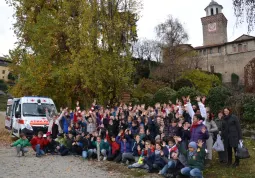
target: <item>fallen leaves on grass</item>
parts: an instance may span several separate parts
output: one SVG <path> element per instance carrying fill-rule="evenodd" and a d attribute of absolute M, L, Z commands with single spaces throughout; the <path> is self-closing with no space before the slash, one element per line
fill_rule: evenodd
<path fill-rule="evenodd" d="M 10 134 L 7 130 L 3 129 L 1 129 L 0 132 L 0 146 L 3 147 L 9 146 L 12 142 L 12 138 Z"/>

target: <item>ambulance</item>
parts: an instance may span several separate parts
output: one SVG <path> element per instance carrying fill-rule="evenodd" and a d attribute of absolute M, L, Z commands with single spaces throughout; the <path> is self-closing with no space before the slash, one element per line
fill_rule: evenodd
<path fill-rule="evenodd" d="M 5 123 L 5 128 L 9 130 L 15 136 L 19 137 L 20 132 L 21 133 L 25 133 L 28 137 L 32 137 L 32 135 L 37 133 L 38 131 L 42 131 L 46 134 L 48 127 L 49 123 L 46 117 L 46 111 L 45 113 L 46 107 L 50 113 L 53 110 L 57 111 L 54 103 L 53 100 L 47 97 L 27 96 L 25 97 L 9 99 L 8 98 L 7 105 Z"/>

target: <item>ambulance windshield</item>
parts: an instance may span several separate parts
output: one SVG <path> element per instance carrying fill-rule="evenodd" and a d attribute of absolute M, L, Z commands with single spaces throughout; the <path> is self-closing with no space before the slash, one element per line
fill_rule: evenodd
<path fill-rule="evenodd" d="M 46 113 L 45 110 L 47 107 L 49 112 L 53 109 L 55 109 L 55 106 L 52 104 L 47 104 L 43 103 L 39 105 L 36 103 L 24 103 L 23 106 L 23 116 L 39 116 L 46 117 Z"/>

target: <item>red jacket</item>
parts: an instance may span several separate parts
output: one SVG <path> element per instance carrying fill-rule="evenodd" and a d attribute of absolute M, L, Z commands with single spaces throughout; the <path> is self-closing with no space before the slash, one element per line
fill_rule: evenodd
<path fill-rule="evenodd" d="M 106 138 L 111 147 L 112 151 L 112 155 L 113 155 L 117 152 L 116 151 L 120 150 L 120 146 L 116 141 L 112 142 L 108 135 L 107 133 Z"/>
<path fill-rule="evenodd" d="M 32 138 L 30 142 L 32 146 L 32 147 L 35 151 L 35 146 L 38 144 L 40 144 L 40 149 L 42 149 L 48 144 L 48 140 L 42 137 L 40 138 L 36 136 L 37 137 Z"/>
<path fill-rule="evenodd" d="M 155 150 L 154 146 L 152 145 L 150 148 L 150 153 L 153 153 Z M 142 155 L 147 156 L 148 156 L 148 150 L 144 150 L 144 154 Z M 138 154 L 141 155 L 142 153 L 141 149 L 140 151 L 139 149 Z"/>

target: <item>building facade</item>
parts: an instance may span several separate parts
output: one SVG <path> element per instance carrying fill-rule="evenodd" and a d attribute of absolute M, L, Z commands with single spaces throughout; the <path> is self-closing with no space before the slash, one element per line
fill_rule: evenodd
<path fill-rule="evenodd" d="M 216 2 L 212 0 L 210 4 L 205 8 L 206 16 L 201 18 L 202 25 L 203 31 L 203 46 L 195 47 L 194 48 L 198 53 L 201 58 L 200 65 L 200 69 L 214 73 L 221 73 L 223 78 L 223 83 L 231 83 L 231 76 L 233 73 L 238 75 L 240 84 L 244 84 L 245 82 L 244 69 L 249 62 L 255 58 L 255 37 L 247 35 L 243 35 L 233 41 L 229 42 L 227 40 L 227 19 L 222 12 L 223 12 L 223 7 Z"/>
<path fill-rule="evenodd" d="M 6 58 L 0 57 L 0 79 L 6 81 L 8 81 L 8 77 L 10 70 L 9 72 L 9 68 L 8 66 L 10 63 L 11 62 L 4 59 Z"/>

